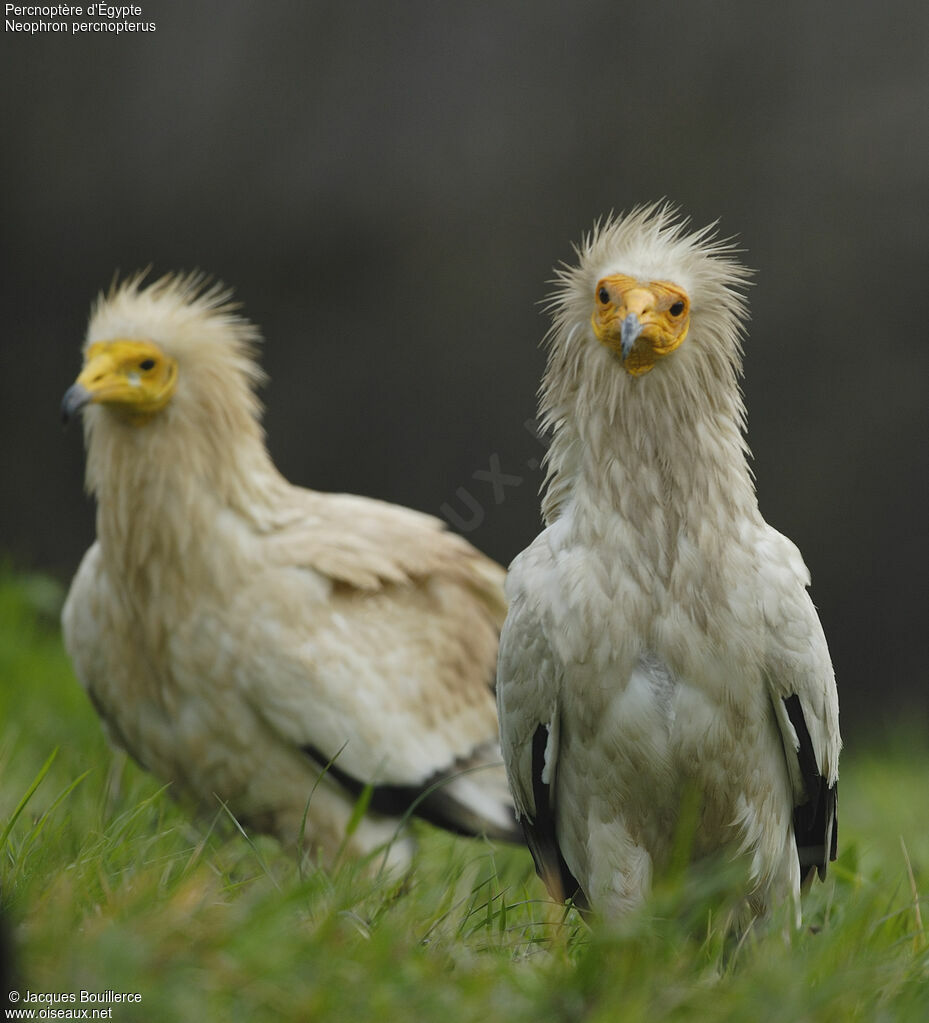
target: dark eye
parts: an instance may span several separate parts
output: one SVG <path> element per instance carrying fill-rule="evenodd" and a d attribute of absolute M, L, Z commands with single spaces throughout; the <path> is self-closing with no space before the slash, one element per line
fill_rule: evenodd
<path fill-rule="evenodd" d="M 598 292 L 598 298 L 600 302 L 605 304 L 610 301 L 610 296 L 608 291 L 605 287 L 601 287 Z"/>
<path fill-rule="evenodd" d="M 144 360 L 140 362 L 139 367 L 141 370 L 146 371 L 150 370 L 154 368 L 156 363 L 154 359 L 149 358 Z"/>
<path fill-rule="evenodd" d="M 679 301 L 671 305 L 669 311 L 670 314 L 675 317 L 679 316 L 683 313 L 685 306 L 683 301 Z"/>

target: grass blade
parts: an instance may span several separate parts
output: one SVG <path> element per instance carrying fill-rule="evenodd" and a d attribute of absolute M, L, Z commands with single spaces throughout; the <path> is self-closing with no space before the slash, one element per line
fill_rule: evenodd
<path fill-rule="evenodd" d="M 11 815 L 0 837 L 0 852 L 4 849 L 10 834 L 17 820 L 24 810 L 50 769 L 58 754 L 60 748 L 56 747 L 49 756 L 30 785 Z"/>

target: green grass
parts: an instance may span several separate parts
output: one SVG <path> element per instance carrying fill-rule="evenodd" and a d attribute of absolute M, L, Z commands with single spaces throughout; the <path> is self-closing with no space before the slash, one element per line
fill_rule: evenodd
<path fill-rule="evenodd" d="M 0 899 L 16 948 L 18 988 L 38 992 L 120 991 L 140 993 L 141 1005 L 113 1005 L 114 1020 L 466 1021 L 811 1020 L 929 1020 L 929 904 L 923 895 L 929 866 L 929 754 L 915 737 L 863 752 L 852 746 L 843 760 L 841 855 L 825 884 L 815 886 L 805 902 L 809 928 L 787 943 L 777 923 L 751 931 L 738 943 L 726 934 L 726 872 L 690 872 L 656 894 L 642 912 L 616 926 L 588 926 L 546 899 L 525 851 L 454 839 L 423 826 L 416 868 L 402 885 L 348 862 L 331 873 L 299 868 L 271 839 L 242 836 L 219 807 L 213 820 L 195 819 L 152 778 L 106 747 L 93 712 L 74 679 L 56 627 L 60 593 L 47 579 L 0 574 Z"/>

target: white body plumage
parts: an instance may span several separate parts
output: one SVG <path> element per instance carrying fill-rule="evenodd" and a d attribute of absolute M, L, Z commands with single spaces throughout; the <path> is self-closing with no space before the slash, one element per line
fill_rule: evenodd
<path fill-rule="evenodd" d="M 221 798 L 239 819 L 330 860 L 340 848 L 361 854 L 394 839 L 389 860 L 401 867 L 409 857 L 409 840 L 398 834 L 398 819 L 426 788 L 444 782 L 413 810 L 455 830 L 507 837 L 516 825 L 499 758 L 492 686 L 498 630 L 503 617 L 502 570 L 430 516 L 362 497 L 323 494 L 292 486 L 276 471 L 265 449 L 254 386 L 261 375 L 254 360 L 257 330 L 233 313 L 220 289 L 203 292 L 196 279 L 167 278 L 145 288 L 131 280 L 97 302 L 88 330 L 84 372 L 65 398 L 65 412 L 83 409 L 87 454 L 87 485 L 98 501 L 97 536 L 75 578 L 63 612 L 64 637 L 76 671 L 107 726 L 108 735 L 160 778 L 215 810 Z M 374 785 L 370 811 L 350 837 L 345 831 L 361 788 Z"/>
<path fill-rule="evenodd" d="M 579 265 L 561 272 L 540 411 L 552 433 L 544 511 L 547 528 L 512 564 L 506 588 L 511 607 L 500 639 L 498 701 L 503 752 L 514 797 L 540 872 L 555 896 L 576 898 L 611 916 L 639 904 L 671 854 L 683 799 L 692 790 L 700 799 L 692 853 L 744 852 L 750 859 L 752 909 L 762 912 L 780 897 L 799 899 L 801 877 L 834 857 L 836 785 L 840 744 L 837 696 L 830 659 L 817 614 L 806 592 L 809 576 L 797 548 L 760 518 L 743 441 L 744 411 L 738 386 L 745 272 L 707 230 L 689 235 L 667 206 L 642 208 L 597 228 L 578 251 Z M 690 318 L 674 348 L 639 354 L 628 330 L 612 349 L 607 328 L 598 331 L 598 304 L 627 318 L 630 294 L 646 320 L 655 311 L 638 292 L 656 280 L 675 287 L 656 316 Z M 627 371 L 624 360 L 634 354 L 647 368 Z"/>

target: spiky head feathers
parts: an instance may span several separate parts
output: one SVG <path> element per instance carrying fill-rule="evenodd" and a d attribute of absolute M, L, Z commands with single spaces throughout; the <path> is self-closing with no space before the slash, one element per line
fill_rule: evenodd
<path fill-rule="evenodd" d="M 85 354 L 93 344 L 120 339 L 154 342 L 169 356 L 192 368 L 225 363 L 235 367 L 253 384 L 260 383 L 264 375 L 255 360 L 261 337 L 256 327 L 236 312 L 239 305 L 231 300 L 232 292 L 219 282 L 212 282 L 201 273 L 168 274 L 146 285 L 144 271 L 112 286 L 108 292 L 99 296 L 91 312 L 84 350 Z"/>
<path fill-rule="evenodd" d="M 145 286 L 143 274 L 136 274 L 99 297 L 92 311 L 85 342 L 83 371 L 65 397 L 62 410 L 66 418 L 87 407 L 87 424 L 106 414 L 133 426 L 146 426 L 156 420 L 203 420 L 202 412 L 219 413 L 217 423 L 260 419 L 260 405 L 254 391 L 264 377 L 254 357 L 260 334 L 250 322 L 237 315 L 228 290 L 206 281 L 201 274 L 169 275 Z"/>
<path fill-rule="evenodd" d="M 626 369 L 635 378 L 658 366 L 657 375 L 681 373 L 702 363 L 712 377 L 733 379 L 741 373 L 740 341 L 748 311 L 743 292 L 751 273 L 738 262 L 732 241 L 717 239 L 715 224 L 694 232 L 688 231 L 688 223 L 668 202 L 643 206 L 597 224 L 576 248 L 577 264 L 563 266 L 556 275 L 556 289 L 549 302 L 554 322 L 548 338 L 552 362 L 568 373 L 583 349 L 591 346 L 598 359 L 608 358 L 605 371 Z M 631 309 L 673 322 L 675 316 L 687 315 L 688 329 L 676 333 L 673 343 L 666 337 L 656 351 L 659 356 L 674 354 L 671 358 L 652 359 L 625 362 L 641 330 L 631 330 L 624 298 L 631 292 Z M 604 321 L 614 306 L 620 319 L 615 323 L 616 352 L 605 351 L 609 323 L 598 324 L 598 309 Z M 656 308 L 646 310 L 650 289 Z M 627 328 L 620 347 L 619 340 L 624 324 Z M 654 384 L 643 377 L 638 383 Z"/>

